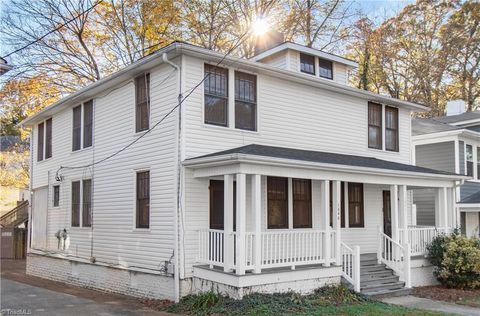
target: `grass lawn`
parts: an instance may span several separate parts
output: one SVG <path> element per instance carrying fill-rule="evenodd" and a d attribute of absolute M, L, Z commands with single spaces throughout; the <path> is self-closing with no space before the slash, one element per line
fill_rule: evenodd
<path fill-rule="evenodd" d="M 276 294 L 254 294 L 246 296 L 243 300 L 235 300 L 210 292 L 199 295 L 191 295 L 182 299 L 180 303 L 161 307 L 160 309 L 168 312 L 181 314 L 204 315 L 273 315 L 277 316 L 284 315 L 406 315 L 421 315 L 425 316 L 436 315 L 446 315 L 442 313 L 411 309 L 370 300 L 363 296 L 351 292 L 347 287 L 325 287 L 317 290 L 314 294 L 303 296 L 294 293 Z"/>

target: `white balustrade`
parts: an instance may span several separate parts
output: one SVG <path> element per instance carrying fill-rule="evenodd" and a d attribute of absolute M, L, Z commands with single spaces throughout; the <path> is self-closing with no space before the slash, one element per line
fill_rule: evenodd
<path fill-rule="evenodd" d="M 452 230 L 448 228 L 441 228 L 426 226 L 412 226 L 407 229 L 408 241 L 404 241 L 403 235 L 404 229 L 401 230 L 400 239 L 400 244 L 409 243 L 411 246 L 411 254 L 415 256 L 418 255 L 427 255 L 427 247 L 432 241 L 435 237 L 441 234 L 449 233 Z"/>
<path fill-rule="evenodd" d="M 399 243 L 395 241 L 387 235 L 381 232 L 379 234 L 379 242 L 377 254 L 380 262 L 383 263 L 390 268 L 399 275 L 402 280 L 406 283 L 405 287 L 410 288 L 411 286 L 411 272 L 410 265 L 411 255 L 410 244 L 406 243 L 403 246 Z"/>
<path fill-rule="evenodd" d="M 342 265 L 342 274 L 345 279 L 346 280 L 353 285 L 355 291 L 360 293 L 360 247 L 356 246 L 352 249 L 344 243 L 341 243 Z"/>
<path fill-rule="evenodd" d="M 325 236 L 325 232 L 320 230 L 280 230 L 278 231 L 269 231 L 260 233 L 261 257 L 261 268 L 288 267 L 295 268 L 295 266 L 310 264 L 321 264 L 326 263 L 325 252 L 323 248 L 323 243 Z M 199 248 L 197 262 L 215 266 L 223 267 L 224 263 L 224 232 L 221 230 L 206 229 L 199 232 Z M 246 232 L 245 237 L 245 267 L 248 271 L 254 269 L 255 257 L 255 244 L 256 234 L 252 232 Z M 335 251 L 333 250 L 330 257 L 329 262 L 333 261 L 335 257 Z M 335 233 L 331 231 L 332 245 L 334 245 Z M 236 238 L 236 232 L 232 233 Z"/>

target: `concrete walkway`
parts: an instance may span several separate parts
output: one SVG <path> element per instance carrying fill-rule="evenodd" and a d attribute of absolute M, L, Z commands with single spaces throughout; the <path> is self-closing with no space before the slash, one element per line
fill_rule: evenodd
<path fill-rule="evenodd" d="M 61 293 L 54 291 L 2 278 L 0 278 L 1 288 L 0 315 L 31 315 L 62 316 L 67 315 L 90 316 L 94 315 L 109 316 L 117 315 L 122 316 L 155 315 L 166 315 L 168 314 L 145 309 L 130 308 L 120 305 L 116 301 L 100 303 L 93 300 L 77 297 L 73 295 Z"/>
<path fill-rule="evenodd" d="M 394 297 L 382 299 L 383 302 L 391 304 L 399 305 L 407 307 L 433 311 L 437 311 L 446 313 L 462 315 L 469 316 L 480 316 L 480 309 L 472 307 L 459 305 L 441 301 L 437 301 L 425 298 L 421 298 L 413 296 L 401 296 L 399 297 Z"/>

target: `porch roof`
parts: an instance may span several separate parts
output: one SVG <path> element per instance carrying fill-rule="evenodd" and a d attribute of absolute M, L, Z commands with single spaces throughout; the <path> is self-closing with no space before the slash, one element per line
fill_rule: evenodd
<path fill-rule="evenodd" d="M 459 202 L 457 203 L 462 204 L 480 204 L 480 192 L 478 192 L 464 198 Z"/>
<path fill-rule="evenodd" d="M 211 166 L 214 164 L 224 164 L 230 162 L 238 162 L 245 160 L 259 158 L 268 159 L 272 159 L 272 162 L 288 162 L 293 164 L 310 163 L 317 166 L 347 169 L 357 171 L 361 170 L 379 172 L 386 174 L 401 174 L 413 176 L 420 176 L 435 177 L 452 180 L 460 180 L 470 178 L 463 175 L 437 170 L 406 164 L 399 163 L 370 157 L 306 150 L 292 148 L 268 146 L 255 144 L 248 145 L 227 150 L 213 153 L 185 160 L 183 165 L 195 168 L 200 168 L 203 166 Z"/>

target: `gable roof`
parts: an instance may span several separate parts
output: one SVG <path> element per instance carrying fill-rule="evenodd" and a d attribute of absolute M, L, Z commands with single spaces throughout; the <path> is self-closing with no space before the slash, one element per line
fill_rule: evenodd
<path fill-rule="evenodd" d="M 434 133 L 441 132 L 457 130 L 461 129 L 461 127 L 457 127 L 437 120 L 432 118 L 413 118 L 412 121 L 412 135 L 415 136 Z"/>
<path fill-rule="evenodd" d="M 354 68 L 358 68 L 358 64 L 356 61 L 337 55 L 326 52 L 321 50 L 291 42 L 286 41 L 265 51 L 250 58 L 250 60 L 259 61 L 267 57 L 283 51 L 289 49 L 298 51 L 332 61 Z"/>
<path fill-rule="evenodd" d="M 198 162 L 201 163 L 212 158 L 227 157 L 238 157 L 242 155 L 249 156 L 257 156 L 309 162 L 323 164 L 348 166 L 358 168 L 380 169 L 386 171 L 404 172 L 418 174 L 426 174 L 442 176 L 451 176 L 458 179 L 466 178 L 465 176 L 453 173 L 400 163 L 369 157 L 360 156 L 318 151 L 305 150 L 290 148 L 269 146 L 254 144 L 248 145 L 197 157 L 188 159 L 183 163 L 186 165 L 193 165 Z"/>
<path fill-rule="evenodd" d="M 428 111 L 431 109 L 424 105 L 394 98 L 387 95 L 382 95 L 352 87 L 318 77 L 282 69 L 269 65 L 242 58 L 227 56 L 226 58 L 223 53 L 218 52 L 194 45 L 178 41 L 170 44 L 122 69 L 63 98 L 22 121 L 19 125 L 24 126 L 32 126 L 41 120 L 46 119 L 64 109 L 89 100 L 104 92 L 109 89 L 114 89 L 119 85 L 163 63 L 163 56 L 168 56 L 169 60 L 183 54 L 196 57 L 212 63 L 222 61 L 227 64 L 234 64 L 236 67 L 263 74 L 288 80 L 338 93 L 355 97 L 365 100 L 387 104 L 394 106 L 406 108 L 412 111 Z"/>

